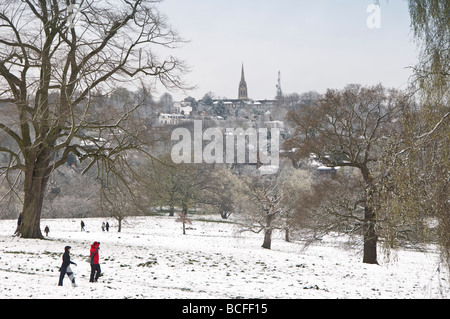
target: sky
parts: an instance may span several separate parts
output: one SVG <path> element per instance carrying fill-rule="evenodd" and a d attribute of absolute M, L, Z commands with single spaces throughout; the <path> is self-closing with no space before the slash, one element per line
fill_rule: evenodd
<path fill-rule="evenodd" d="M 379 20 L 375 20 L 377 12 L 367 9 L 375 0 L 186 0 L 165 0 L 159 5 L 159 10 L 166 15 L 170 24 L 187 42 L 171 53 L 186 62 L 191 71 L 183 77 L 189 85 L 195 85 L 197 89 L 186 92 L 170 92 L 176 101 L 188 96 L 200 99 L 208 92 L 213 92 L 218 98 L 237 98 L 242 63 L 244 66 L 249 98 L 256 99 L 272 99 L 276 96 L 277 72 L 281 71 L 281 86 L 284 94 L 307 92 L 313 90 L 323 94 L 327 89 L 342 89 L 346 84 L 355 83 L 370 85 L 381 83 L 385 86 L 404 90 L 412 73 L 410 67 L 416 64 L 418 51 L 410 30 L 410 21 L 407 2 L 403 0 L 380 0 Z M 369 28 L 368 21 L 375 23 L 378 28 Z"/>

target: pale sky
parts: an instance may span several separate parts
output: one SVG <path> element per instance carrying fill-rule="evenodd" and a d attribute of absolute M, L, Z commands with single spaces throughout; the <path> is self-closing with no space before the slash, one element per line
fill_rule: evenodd
<path fill-rule="evenodd" d="M 189 95 L 200 100 L 209 90 L 219 97 L 237 98 L 242 62 L 244 65 L 249 97 L 255 99 L 271 99 L 275 97 L 277 78 L 280 70 L 283 93 L 301 93 L 313 90 L 323 93 L 327 88 L 340 89 L 350 82 L 368 85 L 380 83 L 388 87 L 405 88 L 412 71 L 408 67 L 416 64 L 418 51 L 412 37 L 407 2 L 403 0 L 381 0 L 380 27 L 371 29 L 367 25 L 367 20 L 371 14 L 366 8 L 375 0 L 166 0 L 157 6 L 167 16 L 169 22 L 182 37 L 190 42 L 175 50 L 172 54 L 186 61 L 192 71 L 184 77 L 189 84 L 197 85 L 198 89 L 188 92 L 170 92 L 177 101 Z"/>

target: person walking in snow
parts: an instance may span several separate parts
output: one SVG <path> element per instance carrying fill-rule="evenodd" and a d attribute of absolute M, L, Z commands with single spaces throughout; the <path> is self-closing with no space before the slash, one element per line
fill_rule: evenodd
<path fill-rule="evenodd" d="M 81 231 L 85 231 L 84 226 L 85 228 L 85 222 L 84 224 L 83 220 L 81 220 Z"/>
<path fill-rule="evenodd" d="M 109 222 L 106 222 L 106 226 L 104 227 L 106 227 L 106 231 L 109 232 Z"/>
<path fill-rule="evenodd" d="M 45 233 L 48 238 L 48 234 L 50 230 L 49 231 L 49 227 L 47 224 L 44 230 Z"/>
<path fill-rule="evenodd" d="M 71 281 L 73 287 L 77 287 L 75 280 L 74 274 L 70 266 L 72 264 L 76 266 L 78 265 L 76 263 L 71 261 L 70 256 L 70 251 L 71 247 L 66 245 L 65 250 L 65 251 L 62 257 L 63 262 L 60 268 L 60 274 L 58 286 L 63 286 L 63 280 L 66 273 Z"/>
<path fill-rule="evenodd" d="M 105 231 L 105 222 L 103 222 L 101 227 L 102 231 Z"/>
<path fill-rule="evenodd" d="M 100 242 L 95 242 L 91 245 L 90 254 L 90 263 L 91 267 L 90 282 L 97 282 L 98 278 L 100 277 L 101 271 L 99 260 L 99 250 Z"/>

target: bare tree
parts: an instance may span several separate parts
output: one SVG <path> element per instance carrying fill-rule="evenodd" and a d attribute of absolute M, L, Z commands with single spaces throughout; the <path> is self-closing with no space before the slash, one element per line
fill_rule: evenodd
<path fill-rule="evenodd" d="M 264 239 L 262 247 L 267 249 L 271 249 L 272 235 L 274 230 L 279 228 L 278 221 L 283 212 L 282 202 L 283 198 L 283 182 L 275 178 L 271 180 L 267 180 L 264 176 L 251 176 L 243 177 L 244 179 L 245 187 L 243 191 L 246 201 L 242 207 L 243 218 L 242 221 L 242 231 L 250 231 L 256 233 L 264 232 Z"/>
<path fill-rule="evenodd" d="M 291 235 L 310 226 L 312 209 L 313 193 L 313 185 L 312 174 L 307 170 L 294 168 L 292 164 L 287 164 L 285 163 L 283 167 L 281 179 L 282 177 L 285 181 L 284 190 L 284 202 L 285 210 L 282 219 L 281 226 L 285 234 L 285 241 L 290 242 L 291 240 Z"/>
<path fill-rule="evenodd" d="M 256 233 L 264 232 L 264 239 L 262 247 L 267 249 L 271 249 L 273 230 L 283 230 L 285 233 L 285 239 L 289 242 L 290 231 L 298 228 L 301 224 L 295 209 L 301 199 L 307 192 L 309 181 L 308 177 L 292 167 L 292 163 L 284 163 L 275 174 L 266 175 L 258 173 L 259 174 L 241 177 L 242 183 L 239 192 L 241 197 L 239 202 L 240 216 L 242 227 L 242 231 L 250 231 Z"/>
<path fill-rule="evenodd" d="M 242 182 L 229 168 L 218 168 L 213 171 L 211 171 L 209 185 L 205 192 L 201 196 L 200 202 L 214 211 L 219 213 L 223 219 L 228 219 L 231 214 L 238 212 L 243 200 L 241 196 Z"/>
<path fill-rule="evenodd" d="M 305 105 L 298 111 L 290 112 L 287 119 L 294 129 L 293 135 L 285 144 L 286 149 L 295 150 L 294 158 L 307 157 L 314 154 L 320 162 L 329 167 L 354 167 L 360 172 L 364 185 L 364 205 L 363 221 L 364 250 L 363 263 L 377 264 L 377 246 L 376 219 L 372 198 L 375 187 L 376 177 L 371 166 L 382 156 L 381 147 L 384 138 L 392 133 L 397 127 L 396 123 L 402 111 L 408 103 L 407 96 L 399 91 L 386 89 L 382 86 L 364 87 L 360 85 L 348 85 L 342 91 L 334 90 L 328 90 L 320 100 L 310 106 Z"/>
<path fill-rule="evenodd" d="M 168 205 L 170 208 L 169 216 L 174 216 L 176 207 L 181 208 L 181 215 L 186 216 L 189 209 L 195 205 L 202 203 L 206 193 L 209 189 L 212 182 L 211 178 L 213 166 L 205 164 L 189 164 L 183 163 L 177 164 L 173 163 L 170 153 L 166 153 L 144 164 L 140 172 L 140 177 L 136 176 L 143 188 L 147 190 L 152 203 L 158 205 Z"/>
<path fill-rule="evenodd" d="M 171 94 L 166 92 L 160 97 L 159 102 L 160 106 L 163 111 L 167 113 L 171 113 L 174 112 L 174 103 L 173 98 Z"/>
<path fill-rule="evenodd" d="M 122 222 L 129 216 L 137 216 L 141 211 L 141 207 L 139 204 L 139 200 L 136 196 L 135 189 L 133 183 L 126 183 L 121 179 L 114 176 L 109 179 L 108 185 L 103 185 L 100 191 L 100 203 L 102 215 L 111 217 L 117 220 L 118 224 L 118 232 L 121 232 L 122 228 Z"/>
<path fill-rule="evenodd" d="M 337 174 L 331 177 L 326 176 L 318 178 L 313 185 L 313 200 L 306 205 L 306 209 L 311 209 L 315 212 L 310 217 L 310 224 L 314 239 L 319 238 L 326 234 L 331 234 L 339 236 L 343 234 L 348 236 L 350 242 L 355 242 L 358 247 L 361 243 L 360 238 L 364 236 L 366 225 L 365 216 L 365 189 L 364 182 L 355 169 L 347 168 L 345 173 L 342 168 Z M 379 219 L 377 217 L 377 226 L 380 226 Z M 298 209 L 305 209 L 303 206 Z"/>
<path fill-rule="evenodd" d="M 236 202 L 240 211 L 240 218 L 242 226 L 242 231 L 250 231 L 256 233 L 264 232 L 264 239 L 262 247 L 267 249 L 271 249 L 273 231 L 276 230 L 284 231 L 286 241 L 289 242 L 291 233 L 306 226 L 310 210 L 302 211 L 299 207 L 309 208 L 311 206 L 306 204 L 312 195 L 311 188 L 311 181 L 310 176 L 306 171 L 295 169 L 290 161 L 282 161 L 282 164 L 276 173 L 267 175 L 261 174 L 240 177 L 241 183 L 236 184 L 240 199 Z"/>
<path fill-rule="evenodd" d="M 165 205 L 169 206 L 170 211 L 169 216 L 175 216 L 175 207 L 178 203 L 178 179 L 180 178 L 174 165 L 171 160 L 170 154 L 165 154 L 154 160 L 147 161 L 141 168 L 137 177 L 143 189 L 147 192 L 150 199 L 150 204 L 161 207 Z"/>
<path fill-rule="evenodd" d="M 69 154 L 74 154 L 82 161 L 90 160 L 87 170 L 96 164 L 111 172 L 117 159 L 129 149 L 146 150 L 140 138 L 144 128 L 133 122 L 133 113 L 141 104 L 128 105 L 121 110 L 96 110 L 94 93 L 107 92 L 119 82 L 125 83 L 129 86 L 138 81 L 146 83 L 150 80 L 160 82 L 167 87 L 183 87 L 180 77 L 184 70 L 182 63 L 171 55 L 159 61 L 153 51 L 154 47 L 172 48 L 181 41 L 177 34 L 167 25 L 165 17 L 155 7 L 157 1 L 104 1 L 84 0 L 77 3 L 67 0 L 26 0 L 22 1 L 6 0 L 0 3 L 0 96 L 1 107 L 0 131 L 8 136 L 11 144 L 0 144 L 0 152 L 8 155 L 8 164 L 0 168 L 0 175 L 10 176 L 14 170 L 23 174 L 24 195 L 20 236 L 27 238 L 41 238 L 40 221 L 45 189 L 51 173 L 66 162 Z"/>

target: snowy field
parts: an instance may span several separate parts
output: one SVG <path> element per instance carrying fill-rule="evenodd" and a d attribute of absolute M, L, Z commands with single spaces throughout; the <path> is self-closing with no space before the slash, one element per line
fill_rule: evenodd
<path fill-rule="evenodd" d="M 261 249 L 262 234 L 239 233 L 234 224 L 194 220 L 186 235 L 182 235 L 181 224 L 175 222 L 175 218 L 156 216 L 128 218 L 124 223 L 122 232 L 118 234 L 115 222 L 109 219 L 111 226 L 109 233 L 100 229 L 103 219 L 83 219 L 86 224 L 86 232 L 80 232 L 80 219 L 42 220 L 42 230 L 47 224 L 51 229 L 47 240 L 30 240 L 12 237 L 16 220 L 0 220 L 0 298 L 58 298 L 89 299 L 94 298 L 201 299 L 260 298 L 266 299 L 353 298 L 391 299 L 396 298 L 449 298 L 448 276 L 438 271 L 438 253 L 431 248 L 427 253 L 411 250 L 400 250 L 388 263 L 380 256 L 380 265 L 368 265 L 361 262 L 361 251 L 344 249 L 342 242 L 332 238 L 325 238 L 305 250 L 300 243 L 285 243 L 280 236 L 274 236 L 271 250 Z M 57 287 L 62 254 L 66 245 L 70 245 L 72 260 L 79 265 L 73 268 L 78 286 L 74 289 L 66 276 L 63 287 Z M 100 260 L 103 274 L 98 283 L 89 283 L 90 266 L 86 260 L 93 241 L 101 241 Z"/>

